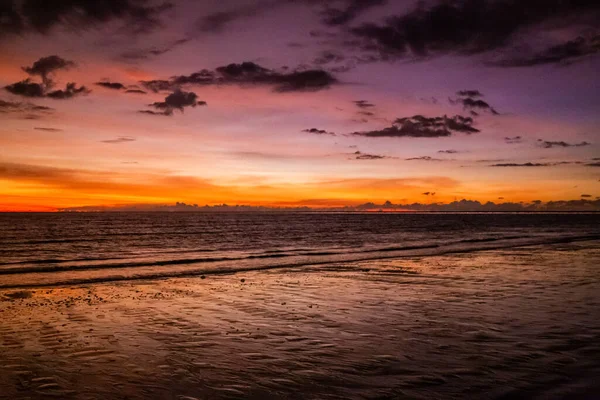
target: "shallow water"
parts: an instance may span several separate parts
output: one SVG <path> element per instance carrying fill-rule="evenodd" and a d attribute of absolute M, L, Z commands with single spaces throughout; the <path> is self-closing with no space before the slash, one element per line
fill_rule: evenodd
<path fill-rule="evenodd" d="M 426 256 L 537 244 L 596 239 L 600 238 L 600 214 L 345 214 L 277 213 L 89 213 L 23 214 L 0 214 L 0 287 L 6 288 L 95 282 L 197 275 L 287 267 L 301 268 L 310 265 L 414 256 Z"/>
<path fill-rule="evenodd" d="M 600 241 L 587 241 L 435 256 L 344 263 L 201 277 L 97 284 L 85 286 L 0 291 L 0 344 L 0 398 L 131 399 L 280 398 L 303 399 L 388 398 L 443 399 L 595 399 L 600 392 L 600 284 Z"/>

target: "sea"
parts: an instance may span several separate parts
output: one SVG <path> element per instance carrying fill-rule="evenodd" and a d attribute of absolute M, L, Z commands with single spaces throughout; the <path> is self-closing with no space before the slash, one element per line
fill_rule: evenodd
<path fill-rule="evenodd" d="M 100 213 L 0 213 L 0 288 L 19 288 L 206 275 L 279 268 L 302 268 L 308 266 L 413 257 L 421 257 L 486 250 L 600 239 L 600 214 L 586 213 L 309 213 L 264 212 L 242 213 L 163 212 L 104 212 Z"/>

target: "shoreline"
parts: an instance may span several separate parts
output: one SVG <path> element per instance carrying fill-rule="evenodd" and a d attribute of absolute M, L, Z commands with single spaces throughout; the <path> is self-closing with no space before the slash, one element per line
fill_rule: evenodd
<path fill-rule="evenodd" d="M 403 260 L 418 257 L 433 257 L 457 254 L 465 254 L 507 249 L 512 249 L 556 245 L 556 244 L 600 241 L 600 237 L 593 235 L 585 235 L 572 237 L 559 237 L 552 239 L 541 240 L 521 244 L 517 243 L 498 244 L 486 239 L 475 241 L 471 240 L 470 243 L 482 243 L 483 247 L 466 249 L 460 248 L 441 249 L 439 245 L 405 247 L 398 250 L 378 250 L 378 256 L 358 256 L 352 259 L 311 260 L 300 263 L 274 263 L 258 266 L 232 268 L 228 265 L 247 259 L 245 258 L 210 261 L 181 260 L 181 263 L 174 260 L 169 260 L 152 265 L 144 263 L 140 265 L 113 266 L 107 264 L 100 267 L 86 266 L 80 266 L 69 268 L 54 267 L 49 269 L 41 268 L 29 268 L 25 270 L 0 270 L 0 276 L 13 276 L 46 273 L 50 276 L 60 273 L 84 273 L 88 271 L 95 271 L 114 270 L 123 273 L 129 268 L 133 272 L 150 268 L 154 270 L 165 267 L 174 269 L 180 265 L 179 270 L 132 275 L 115 275 L 92 278 L 73 279 L 62 281 L 16 284 L 0 284 L 0 290 L 41 288 L 78 285 L 145 280 L 157 280 L 173 278 L 189 278 L 201 276 L 225 275 L 252 272 L 279 270 L 294 268 L 306 268 L 347 263 L 374 262 L 388 260 Z M 217 265 L 222 264 L 226 267 L 213 269 L 191 269 L 196 264 L 213 263 Z M 250 256 L 250 260 L 262 257 Z M 407 253 L 399 254 L 400 250 Z M 366 251 L 367 254 L 376 251 Z M 279 255 L 272 258 L 280 258 Z"/>

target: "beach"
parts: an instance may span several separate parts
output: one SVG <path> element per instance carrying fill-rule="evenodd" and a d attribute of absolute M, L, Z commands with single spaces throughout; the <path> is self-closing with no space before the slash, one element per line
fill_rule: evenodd
<path fill-rule="evenodd" d="M 346 262 L 158 279 L 142 279 L 61 286 L 10 288 L 0 290 L 0 398 L 129 399 L 285 398 L 332 399 L 358 398 L 474 399 L 592 399 L 600 393 L 600 284 L 597 267 L 600 263 L 600 241 L 590 240 L 435 255 Z"/>

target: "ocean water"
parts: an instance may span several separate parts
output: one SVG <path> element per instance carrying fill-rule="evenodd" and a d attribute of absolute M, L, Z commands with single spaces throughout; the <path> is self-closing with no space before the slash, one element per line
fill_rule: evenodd
<path fill-rule="evenodd" d="M 335 214 L 315 213 L 47 213 L 0 214 L 0 288 L 11 288 L 199 275 L 289 267 L 300 268 L 311 265 L 434 255 L 594 239 L 600 238 L 600 214 L 533 214 L 511 213 L 485 214 L 468 213 L 456 214 L 366 213 Z"/>

